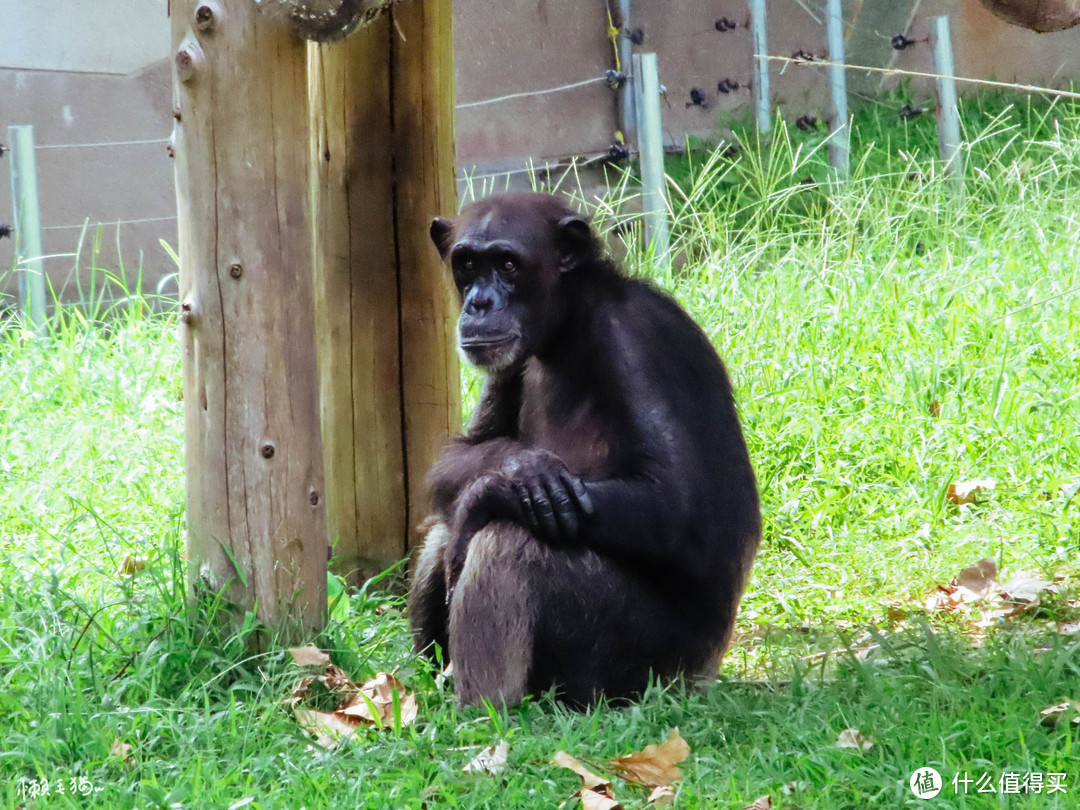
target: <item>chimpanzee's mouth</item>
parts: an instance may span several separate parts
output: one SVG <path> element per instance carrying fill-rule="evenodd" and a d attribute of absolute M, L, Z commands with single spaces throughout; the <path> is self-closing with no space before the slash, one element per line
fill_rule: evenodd
<path fill-rule="evenodd" d="M 518 339 L 519 335 L 515 333 L 490 336 L 482 335 L 467 337 L 461 337 L 459 342 L 460 346 L 463 350 L 492 348 L 508 344 Z"/>

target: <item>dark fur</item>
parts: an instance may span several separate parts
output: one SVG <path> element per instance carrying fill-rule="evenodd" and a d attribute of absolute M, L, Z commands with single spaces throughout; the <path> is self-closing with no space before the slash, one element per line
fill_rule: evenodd
<path fill-rule="evenodd" d="M 419 651 L 439 643 L 453 660 L 458 701 L 473 705 L 485 699 L 515 703 L 525 694 L 556 686 L 561 697 L 575 704 L 639 694 L 652 672 L 662 678 L 714 668 L 730 638 L 735 615 L 760 538 L 760 515 L 755 481 L 724 367 L 705 335 L 671 298 L 644 282 L 626 278 L 601 252 L 591 230 L 557 199 L 543 195 L 510 193 L 472 204 L 454 223 L 437 220 L 431 234 L 445 257 L 461 244 L 507 243 L 521 247 L 521 263 L 510 281 L 454 274 L 464 301 L 461 334 L 522 332 L 520 356 L 496 358 L 468 432 L 448 447 L 430 474 L 435 514 L 409 593 L 414 640 Z M 552 524 L 526 494 L 539 480 L 545 483 L 556 519 Z M 586 498 L 574 493 L 583 482 Z"/>

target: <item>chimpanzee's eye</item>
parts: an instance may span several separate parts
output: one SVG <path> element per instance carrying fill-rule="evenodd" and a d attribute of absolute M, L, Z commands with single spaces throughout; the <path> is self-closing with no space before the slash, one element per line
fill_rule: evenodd
<path fill-rule="evenodd" d="M 503 267 L 504 271 L 511 273 L 515 271 L 516 267 L 515 263 L 511 260 L 505 260 Z"/>
<path fill-rule="evenodd" d="M 464 262 L 464 268 L 467 270 L 472 270 L 474 266 L 474 261 L 471 259 L 469 259 Z"/>

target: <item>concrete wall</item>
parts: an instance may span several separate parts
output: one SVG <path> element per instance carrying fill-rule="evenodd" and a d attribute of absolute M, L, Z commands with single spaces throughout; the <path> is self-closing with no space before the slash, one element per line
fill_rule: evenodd
<path fill-rule="evenodd" d="M 141 264 L 145 265 L 147 290 L 176 269 L 158 242 L 162 237 L 176 244 L 175 201 L 171 165 L 164 143 L 171 129 L 170 37 L 165 0 L 54 0 L 47 2 L 0 0 L 0 142 L 6 141 L 8 124 L 34 124 L 45 255 L 66 254 L 77 250 L 85 221 L 90 220 L 79 257 L 58 256 L 44 260 L 52 284 L 70 298 L 77 297 L 76 267 L 87 282 L 92 264 L 125 274 L 132 284 Z M 9 181 L 10 156 L 0 162 L 0 221 L 10 222 Z M 13 266 L 12 241 L 0 239 L 0 269 Z M 13 290 L 13 278 L 0 276 L 0 289 Z M 146 143 L 106 146 L 78 145 L 150 140 Z M 99 224 L 150 219 L 140 223 Z"/>
<path fill-rule="evenodd" d="M 46 254 L 73 252 L 82 221 L 152 220 L 104 227 L 98 264 L 115 270 L 122 260 L 130 279 L 142 261 L 150 290 L 159 278 L 175 270 L 158 240 L 175 241 L 175 205 L 171 164 L 163 142 L 172 127 L 167 0 L 0 0 L 0 142 L 8 124 L 33 123 L 41 146 L 147 140 L 147 144 L 37 150 Z M 479 176 L 576 155 L 596 156 L 607 151 L 619 127 L 615 92 L 598 83 L 476 106 L 477 101 L 598 79 L 615 61 L 604 0 L 457 0 L 455 31 L 458 72 L 457 150 L 462 175 Z M 751 48 L 746 0 L 631 0 L 631 28 L 642 28 L 645 38 L 638 50 L 658 52 L 661 81 L 668 89 L 662 111 L 666 144 L 681 147 L 688 135 L 714 139 L 723 125 L 750 114 Z M 1055 86 L 1080 78 L 1080 29 L 1041 36 L 1000 22 L 974 0 L 844 0 L 849 62 L 930 71 L 930 53 L 925 44 L 894 52 L 888 40 L 900 31 L 922 40 L 931 16 L 944 13 L 952 18 L 958 75 Z M 821 55 L 825 49 L 818 0 L 769 0 L 769 51 L 787 57 L 799 49 Z M 821 68 L 773 65 L 774 100 L 789 121 L 804 113 L 823 117 L 826 84 Z M 850 73 L 852 102 L 890 87 L 897 79 Z M 52 282 L 74 296 L 72 258 L 46 260 Z M 10 221 L 7 160 L 0 161 L 0 221 Z M 11 241 L 0 239 L 0 269 L 12 266 Z M 726 96 L 715 91 L 719 80 L 737 80 L 743 88 Z M 717 32 L 714 22 L 724 16 L 740 24 L 734 31 Z M 705 106 L 688 105 L 693 87 L 705 90 Z M 91 244 L 85 244 L 79 265 L 86 274 Z M 918 94 L 930 95 L 927 82 L 912 82 Z M 11 277 L 0 279 L 0 289 L 13 289 Z"/>

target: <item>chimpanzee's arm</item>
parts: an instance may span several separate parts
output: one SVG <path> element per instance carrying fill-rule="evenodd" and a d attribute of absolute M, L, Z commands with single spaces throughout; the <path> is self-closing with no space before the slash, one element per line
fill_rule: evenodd
<path fill-rule="evenodd" d="M 519 369 L 489 374 L 466 435 L 456 439 L 444 450 L 427 477 L 435 510 L 448 522 L 453 518 L 455 502 L 463 490 L 480 477 L 500 469 L 508 458 L 520 450 L 521 446 L 517 440 L 522 384 L 521 375 Z"/>

